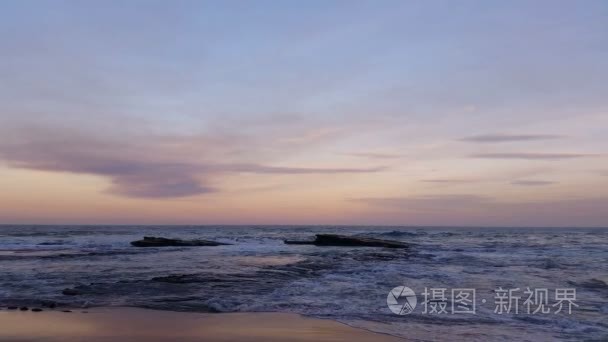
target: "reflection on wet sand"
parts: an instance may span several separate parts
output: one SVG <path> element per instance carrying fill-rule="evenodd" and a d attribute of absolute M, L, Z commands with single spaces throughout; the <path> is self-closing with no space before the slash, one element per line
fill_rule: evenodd
<path fill-rule="evenodd" d="M 307 318 L 293 314 L 269 313 L 199 314 L 149 310 L 132 308 L 97 308 L 84 313 L 75 311 L 71 313 L 55 312 L 0 312 L 0 340 L 5 341 L 169 341 L 177 340 L 237 341 L 401 341 L 401 339 L 357 329 L 332 321 Z"/>

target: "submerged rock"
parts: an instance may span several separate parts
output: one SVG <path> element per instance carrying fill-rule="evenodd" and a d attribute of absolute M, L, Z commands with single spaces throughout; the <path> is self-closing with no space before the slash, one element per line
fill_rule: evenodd
<path fill-rule="evenodd" d="M 158 237 L 150 237 L 146 236 L 141 240 L 131 242 L 131 245 L 138 247 L 154 247 L 177 246 L 211 246 L 228 245 L 230 244 L 206 240 L 189 240 L 173 239 Z"/>
<path fill-rule="evenodd" d="M 31 311 L 35 312 L 39 312 L 44 311 L 40 308 L 32 308 Z"/>
<path fill-rule="evenodd" d="M 408 248 L 408 244 L 398 241 L 377 239 L 362 237 L 357 237 L 333 234 L 316 234 L 316 239 L 308 241 L 304 240 L 285 240 L 285 244 L 299 244 L 297 245 L 309 244 L 319 246 L 339 246 L 362 247 L 376 247 L 399 248 Z"/>
<path fill-rule="evenodd" d="M 158 282 L 173 283 L 177 283 L 181 284 L 186 283 L 198 282 L 198 278 L 194 275 L 182 274 L 184 275 L 172 275 L 156 277 L 152 278 L 151 281 Z"/>
<path fill-rule="evenodd" d="M 286 244 L 301 245 L 314 245 L 316 241 L 312 240 L 284 240 L 285 245 Z"/>
<path fill-rule="evenodd" d="M 62 290 L 62 294 L 65 295 L 70 296 L 74 296 L 82 294 L 81 292 L 75 289 L 69 288 L 65 288 L 67 289 Z"/>
<path fill-rule="evenodd" d="M 47 300 L 43 300 L 42 302 L 41 300 L 41 306 L 44 307 L 50 308 L 52 309 L 56 307 L 57 305 L 58 304 L 54 301 Z"/>

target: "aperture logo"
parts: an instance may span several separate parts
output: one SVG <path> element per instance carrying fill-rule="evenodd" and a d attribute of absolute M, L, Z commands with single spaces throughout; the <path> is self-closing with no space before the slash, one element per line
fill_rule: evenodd
<path fill-rule="evenodd" d="M 411 313 L 415 308 L 417 304 L 417 299 L 416 295 L 413 290 L 408 287 L 402 286 L 393 288 L 388 294 L 387 299 L 387 304 L 389 308 L 394 314 L 401 315 L 405 315 Z"/>
<path fill-rule="evenodd" d="M 574 308 L 578 308 L 576 288 L 556 288 L 553 292 L 546 288 L 532 288 L 528 286 L 524 288 L 511 288 L 505 289 L 501 287 L 494 289 L 494 313 L 501 315 L 513 315 L 526 314 L 530 315 L 541 314 L 564 314 L 571 315 Z M 435 287 L 429 288 L 425 287 L 421 295 L 422 315 L 463 314 L 475 314 L 478 300 L 476 288 L 457 288 Z M 387 306 L 394 314 L 403 315 L 410 314 L 417 307 L 417 297 L 413 290 L 405 286 L 399 286 L 392 289 L 387 295 Z M 486 304 L 489 300 L 482 297 L 479 303 Z M 550 300 L 553 293 L 554 301 Z"/>

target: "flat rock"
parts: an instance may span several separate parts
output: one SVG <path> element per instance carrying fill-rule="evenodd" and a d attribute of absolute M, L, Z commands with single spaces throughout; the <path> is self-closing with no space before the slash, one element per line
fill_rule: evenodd
<path fill-rule="evenodd" d="M 146 236 L 141 240 L 131 242 L 131 245 L 138 247 L 154 247 L 177 246 L 213 246 L 228 245 L 230 244 L 206 240 L 190 240 L 172 239 L 160 237 L 150 237 Z"/>
<path fill-rule="evenodd" d="M 398 241 L 377 239 L 371 238 L 349 236 L 333 234 L 316 234 L 316 239 L 308 241 L 306 240 L 285 240 L 285 244 L 296 244 L 300 245 L 309 244 L 319 246 L 338 246 L 361 247 L 375 247 L 398 248 L 408 248 L 408 244 Z"/>

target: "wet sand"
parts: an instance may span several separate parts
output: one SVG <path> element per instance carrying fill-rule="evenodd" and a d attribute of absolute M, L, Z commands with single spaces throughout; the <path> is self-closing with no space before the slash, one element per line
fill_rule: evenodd
<path fill-rule="evenodd" d="M 353 328 L 334 321 L 309 318 L 294 314 L 272 313 L 234 313 L 220 314 L 188 313 L 128 308 L 95 308 L 83 313 L 79 309 L 69 313 L 57 311 L 32 312 L 8 311 L 4 308 L 0 313 L 0 341 L 181 341 L 359 341 L 404 341 L 398 338 Z"/>

